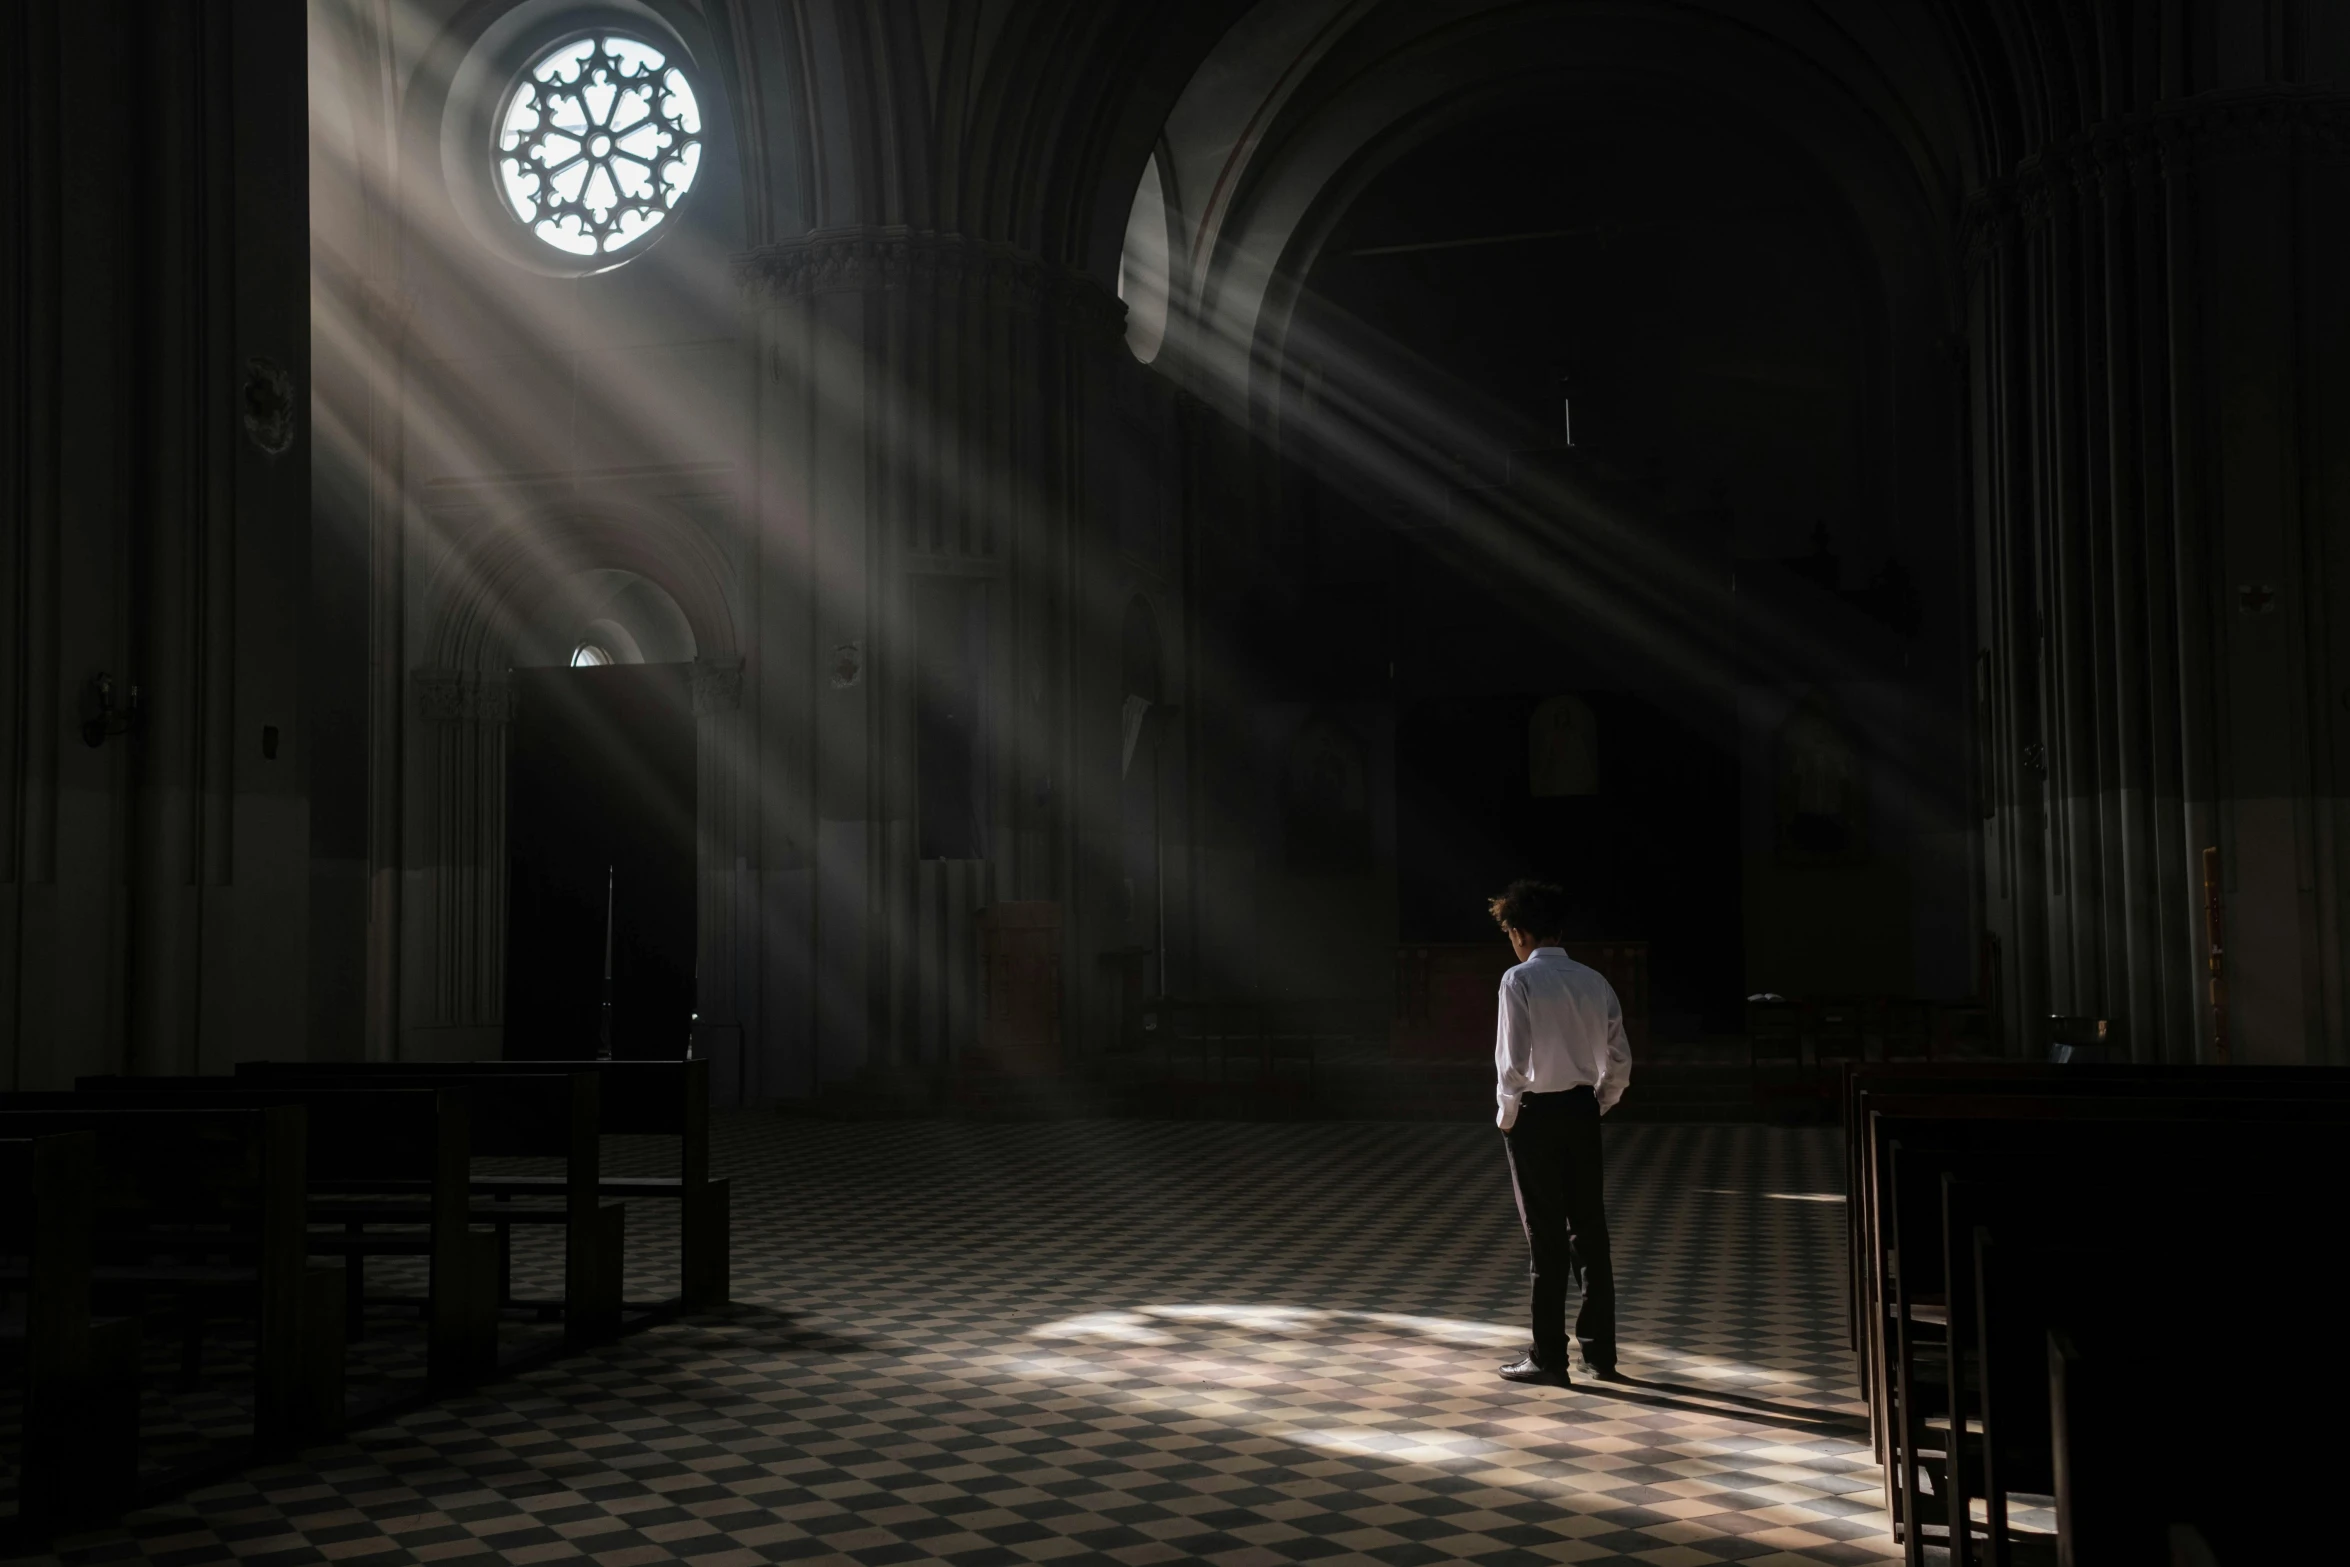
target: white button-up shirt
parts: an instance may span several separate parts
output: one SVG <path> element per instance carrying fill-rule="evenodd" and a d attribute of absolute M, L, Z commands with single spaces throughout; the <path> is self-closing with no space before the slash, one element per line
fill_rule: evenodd
<path fill-rule="evenodd" d="M 1560 1092 L 1583 1086 L 1592 1086 L 1602 1115 L 1613 1107 L 1628 1085 L 1631 1063 L 1618 997 L 1604 975 L 1571 959 L 1561 947 L 1545 946 L 1503 975 L 1499 992 L 1496 1048 L 1498 1126 L 1507 1131 L 1517 1119 L 1522 1094 Z"/>

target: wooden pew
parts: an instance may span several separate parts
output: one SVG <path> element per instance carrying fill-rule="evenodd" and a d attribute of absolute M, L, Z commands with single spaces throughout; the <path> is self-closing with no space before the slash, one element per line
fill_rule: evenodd
<path fill-rule="evenodd" d="M 469 1199 L 471 1138 L 469 1097 L 462 1089 L 421 1086 L 375 1089 L 359 1083 L 287 1083 L 273 1086 L 226 1076 L 158 1077 L 101 1076 L 78 1079 L 75 1092 L 125 1107 L 175 1108 L 197 1095 L 208 1105 L 257 1107 L 296 1104 L 309 1118 L 307 1182 L 311 1219 L 344 1224 L 343 1234 L 308 1233 L 310 1255 L 341 1257 L 345 1264 L 346 1340 L 360 1338 L 364 1320 L 365 1262 L 369 1256 L 424 1255 L 429 1267 L 425 1313 L 428 1380 L 452 1385 L 494 1371 L 497 1353 L 497 1254 L 495 1234 L 474 1231 Z M 370 1204 L 364 1193 L 379 1190 L 427 1193 L 422 1235 L 413 1230 L 414 1213 Z M 71 1096 L 14 1096 L 18 1100 L 71 1100 Z M 405 1233 L 384 1233 L 380 1225 L 403 1225 Z"/>
<path fill-rule="evenodd" d="M 1954 1159 L 2061 1155 L 2067 1148 L 2104 1150 L 2106 1158 L 2158 1157 L 2192 1124 L 2200 1138 L 2226 1138 L 2232 1122 L 2295 1126 L 2298 1136 L 2350 1123 L 2350 1097 L 2337 1082 L 2292 1101 L 2186 1092 L 2175 1085 L 2137 1083 L 2124 1093 L 2094 1096 L 2065 1092 L 2002 1096 L 1868 1096 L 1868 1175 L 1860 1206 L 1870 1252 L 1867 1392 L 1887 1484 L 1887 1503 L 1912 1561 L 1920 1561 L 1929 1529 L 1965 1515 L 1968 1440 L 1964 1341 L 1951 1344 L 1947 1270 L 1952 1251 L 1943 1232 L 1944 1177 Z M 1948 1372 L 1939 1385 L 1920 1385 L 1921 1369 L 1940 1357 Z M 1935 1418 L 1947 1420 L 1940 1449 L 1930 1445 Z M 1922 1478 L 1934 1472 L 1934 1505 L 1926 1507 Z M 1963 1535 L 1952 1542 L 1963 1557 L 1968 1545 Z M 1928 1452 L 1942 1460 L 1938 1469 L 1923 1458 Z"/>
<path fill-rule="evenodd" d="M 2044 1094 L 2062 1097 L 2150 1094 L 2159 1096 L 2224 1090 L 2230 1093 L 2328 1093 L 2350 1091 L 2350 1073 L 2337 1068 L 2114 1066 L 2001 1062 L 1997 1063 L 1903 1063 L 1848 1067 L 1841 1084 L 1846 1135 L 1846 1215 L 1848 1250 L 1848 1329 L 1858 1374 L 1865 1388 L 1877 1345 L 1869 1309 L 1874 1303 L 1868 1223 L 1869 1153 L 1861 1107 L 1871 1094 L 1898 1093 L 1909 1097 L 2023 1094 Z"/>
<path fill-rule="evenodd" d="M 2350 1073 L 2341 1068 L 2266 1066 L 2229 1067 L 2184 1065 L 2072 1064 L 2003 1060 L 1982 1062 L 1922 1062 L 1846 1063 L 1839 1088 L 1845 1144 L 1849 1278 L 1848 1305 L 1850 1340 L 1865 1379 L 1867 1259 L 1857 1195 L 1864 1189 L 1866 1147 L 1860 1115 L 1861 1098 L 1869 1091 L 1898 1092 L 1906 1095 L 2049 1092 L 2063 1094 L 2142 1091 L 2128 1085 L 2178 1085 L 2283 1094 L 2350 1081 Z"/>
<path fill-rule="evenodd" d="M 0 1290 L 23 1296 L 22 1329 L 14 1346 L 22 1360 L 18 1524 L 33 1537 L 63 1525 L 104 1521 L 129 1508 L 136 1490 L 138 1446 L 138 1321 L 93 1316 L 91 1292 L 95 1140 L 87 1131 L 0 1140 L 0 1285 Z"/>
<path fill-rule="evenodd" d="M 136 1109 L 64 1108 L 0 1111 L 0 1137 L 35 1137 L 86 1130 L 94 1141 L 93 1285 L 98 1294 L 160 1292 L 230 1299 L 249 1309 L 255 1321 L 255 1442 L 267 1448 L 333 1431 L 340 1426 L 343 1353 L 341 1269 L 312 1267 L 307 1258 L 304 1178 L 307 1117 L 297 1106 L 254 1109 Z"/>
<path fill-rule="evenodd" d="M 2123 1259 L 2111 1272 L 2114 1309 L 2143 1310 L 2163 1295 L 2163 1260 L 2177 1255 L 2179 1236 L 2242 1230 L 2242 1202 L 2233 1183 L 2214 1185 L 2207 1172 L 2215 1167 L 2284 1187 L 2328 1184 L 2330 1156 L 2312 1149 L 2350 1126 L 2350 1105 L 2337 1122 L 2292 1121 L 2293 1138 L 2280 1137 L 2274 1119 L 2203 1120 L 2194 1127 L 2195 1161 L 2178 1161 L 2180 1125 L 2176 1117 L 2040 1125 L 2042 1146 L 1955 1150 L 1896 1171 L 1897 1188 L 1940 1162 L 1940 1228 L 1951 1451 L 1942 1515 L 1963 1515 L 1973 1497 L 1985 1502 L 1984 1550 L 1978 1559 L 1965 1538 L 1957 1540 L 1953 1560 L 2009 1561 L 2008 1493 L 2051 1490 L 2044 1342 L 2052 1317 L 2043 1292 L 2060 1269 L 2093 1252 Z M 1899 1250 L 1907 1257 L 1928 1243 L 1905 1233 Z M 1907 1224 L 1916 1193 L 1902 1191 L 1902 1223 Z"/>
<path fill-rule="evenodd" d="M 2220 1564 L 2340 1561 L 2343 1529 L 2332 1503 L 2350 1455 L 2341 1409 L 2350 1393 L 2350 1370 L 2326 1341 L 2346 1225 L 2330 1201 L 2323 1209 L 2236 1215 L 2247 1222 L 2216 1259 L 2232 1298 L 2246 1313 L 2242 1324 L 2117 1310 L 2111 1287 L 2123 1256 L 2104 1248 L 2068 1247 L 2041 1259 L 2053 1277 L 2055 1321 L 2044 1338 L 2060 1560 L 2072 1567 L 2122 1567 L 2142 1561 L 2172 1561 L 2174 1530 L 2191 1529 Z M 2212 1329 L 2198 1341 L 2182 1344 L 2182 1325 Z"/>
<path fill-rule="evenodd" d="M 528 1194 L 557 1200 L 553 1206 L 476 1209 L 475 1218 L 499 1224 L 559 1224 L 565 1228 L 565 1286 L 561 1304 L 567 1340 L 578 1346 L 616 1332 L 621 1317 L 626 1208 L 600 1201 L 601 1076 L 594 1071 L 502 1072 L 423 1068 L 390 1070 L 296 1063 L 246 1063 L 238 1076 L 258 1086 L 429 1088 L 456 1090 L 468 1098 L 472 1151 L 475 1156 L 553 1157 L 563 1161 L 563 1172 L 531 1187 Z M 410 1214 L 406 1222 L 423 1222 L 424 1204 L 402 1207 L 387 1199 L 424 1194 L 415 1181 L 352 1179 L 332 1183 L 341 1200 L 330 1198 L 320 1207 L 321 1217 L 352 1222 L 393 1222 L 394 1214 Z M 515 1177 L 487 1177 L 469 1172 L 468 1186 L 475 1196 L 492 1196 Z"/>
<path fill-rule="evenodd" d="M 460 1065 L 347 1063 L 330 1066 L 258 1062 L 239 1065 L 240 1075 L 257 1076 L 287 1071 L 396 1079 L 421 1075 L 508 1075 L 518 1073 L 595 1073 L 601 1081 L 599 1129 L 604 1133 L 654 1135 L 677 1139 L 679 1172 L 673 1176 L 601 1176 L 597 1186 L 603 1198 L 671 1200 L 680 1203 L 680 1302 L 690 1307 L 724 1304 L 730 1297 L 730 1181 L 710 1176 L 708 1060 L 686 1060 L 495 1061 Z M 559 1179 L 550 1175 L 478 1179 L 476 1191 L 507 1197 L 551 1195 Z"/>

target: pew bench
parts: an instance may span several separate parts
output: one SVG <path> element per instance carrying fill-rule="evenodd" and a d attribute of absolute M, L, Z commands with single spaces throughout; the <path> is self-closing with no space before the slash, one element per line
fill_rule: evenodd
<path fill-rule="evenodd" d="M 91 1291 L 95 1308 L 110 1313 L 117 1302 L 137 1315 L 152 1295 L 174 1299 L 182 1310 L 226 1311 L 254 1322 L 254 1441 L 264 1449 L 335 1432 L 342 1422 L 343 1328 L 341 1269 L 311 1266 L 305 1244 L 305 1114 L 299 1107 L 111 1109 L 84 1106 L 0 1110 L 0 1137 L 40 1137 L 62 1132 L 88 1132 L 93 1140 Z"/>
<path fill-rule="evenodd" d="M 464 1090 L 418 1085 L 371 1092 L 354 1083 L 257 1085 L 226 1076 L 148 1077 L 94 1076 L 77 1080 L 76 1094 L 126 1108 L 175 1108 L 195 1100 L 222 1107 L 299 1106 L 309 1118 L 306 1177 L 309 1255 L 339 1259 L 344 1263 L 346 1341 L 365 1334 L 366 1262 L 370 1257 L 421 1256 L 427 1264 L 427 1290 L 422 1302 L 428 1379 L 439 1386 L 459 1384 L 496 1368 L 498 1255 L 495 1234 L 473 1230 L 480 1216 L 469 1209 L 471 1104 Z M 385 1188 L 425 1194 L 421 1204 L 402 1196 L 399 1207 L 341 1195 Z M 340 1226 L 339 1233 L 322 1232 L 320 1225 Z M 74 1096 L 36 1096 L 72 1102 Z"/>
<path fill-rule="evenodd" d="M 680 1205 L 679 1302 L 690 1307 L 724 1304 L 730 1297 L 730 1182 L 710 1175 L 708 1060 L 698 1058 L 682 1060 L 507 1060 L 449 1065 L 426 1063 L 241 1063 L 239 1077 L 262 1078 L 285 1074 L 395 1081 L 427 1077 L 465 1078 L 527 1074 L 593 1074 L 601 1082 L 597 1126 L 601 1133 L 656 1136 L 676 1140 L 677 1174 L 666 1176 L 598 1175 L 597 1190 L 602 1198 L 674 1201 Z M 555 1195 L 563 1189 L 563 1176 L 513 1175 L 475 1178 L 476 1193 L 510 1200 Z"/>
<path fill-rule="evenodd" d="M 2273 1120 L 2241 1120 L 2198 1126 L 2194 1163 L 2179 1162 L 2176 1121 L 2120 1121 L 2077 1126 L 2074 1137 L 2023 1153 L 1960 1153 L 1941 1173 L 1942 1278 L 1956 1413 L 1971 1433 L 1959 1444 L 1967 1461 L 1948 1468 L 1944 1516 L 1965 1514 L 1973 1498 L 1985 1504 L 1981 1556 L 1962 1538 L 1953 1561 L 2015 1559 L 2009 1512 L 2013 1492 L 2053 1493 L 2043 1347 L 2046 1333 L 2058 1316 L 2049 1291 L 2068 1273 L 2094 1281 L 2105 1296 L 2099 1315 L 2172 1319 L 2181 1238 L 2266 1233 L 2289 1247 L 2319 1238 L 2318 1228 L 2294 1230 L 2246 1214 L 2236 1189 L 2209 1180 L 2212 1166 L 2257 1173 L 2259 1180 L 2289 1185 L 2330 1181 L 2329 1159 L 2311 1146 L 2331 1139 L 2345 1123 L 2294 1122 L 2294 1139 L 2280 1138 Z M 2181 1303 L 2201 1315 L 2214 1303 L 2188 1294 Z"/>
<path fill-rule="evenodd" d="M 489 1198 L 493 1206 L 472 1205 L 469 1219 L 494 1226 L 497 1239 L 497 1297 L 500 1304 L 536 1305 L 562 1316 L 566 1340 L 577 1347 L 611 1335 L 620 1328 L 626 1211 L 622 1203 L 602 1201 L 599 1135 L 603 1079 L 593 1071 L 482 1071 L 419 1067 L 392 1069 L 287 1063 L 246 1063 L 235 1080 L 259 1088 L 299 1088 L 311 1091 L 447 1089 L 467 1099 L 472 1156 L 560 1159 L 561 1173 L 542 1177 L 485 1176 L 467 1169 L 467 1200 Z M 413 1177 L 345 1176 L 319 1182 L 318 1213 L 331 1221 L 362 1226 L 425 1223 L 431 1214 L 427 1184 Z M 559 1302 L 516 1302 L 510 1288 L 511 1229 L 515 1224 L 559 1226 L 564 1234 L 564 1286 Z M 513 1203 L 517 1194 L 544 1200 L 536 1203 Z"/>
<path fill-rule="evenodd" d="M 2176 1531 L 2187 1530 L 2223 1565 L 2339 1561 L 2342 1530 L 2331 1503 L 2350 1458 L 2350 1436 L 2340 1419 L 2350 1372 L 2324 1335 L 2347 1226 L 2338 1211 L 2231 1215 L 2247 1220 L 2216 1258 L 2226 1292 L 2197 1302 L 2217 1312 L 2152 1314 L 2121 1309 L 2114 1288 L 2124 1254 L 2103 1246 L 2054 1248 L 2038 1260 L 2052 1317 L 2042 1342 L 2060 1557 L 2074 1567 L 2170 1560 Z"/>
<path fill-rule="evenodd" d="M 2066 1161 L 2104 1181 L 2115 1168 L 2139 1171 L 2141 1187 L 2159 1188 L 2163 1165 L 2187 1130 L 2207 1145 L 2237 1149 L 2240 1162 L 2256 1162 L 2284 1127 L 2296 1138 L 2324 1137 L 2350 1123 L 2350 1098 L 2328 1091 L 2291 1101 L 2148 1091 L 2123 1095 L 1870 1096 L 1868 1182 L 1861 1194 L 1870 1255 L 1867 1392 L 1887 1487 L 1887 1504 L 1911 1561 L 1938 1539 L 1964 1560 L 1972 1547 L 1966 1524 L 1969 1493 L 1992 1495 L 1991 1484 L 1969 1485 L 1969 1471 L 1987 1465 L 1986 1384 L 1970 1386 L 1962 1248 L 1968 1237 L 1947 1232 L 1948 1177 L 1955 1171 L 1978 1177 L 2019 1160 Z M 2043 1207 L 2055 1201 L 2052 1188 L 2029 1193 Z"/>
<path fill-rule="evenodd" d="M 85 1131 L 0 1139 L 0 1295 L 11 1297 L 0 1337 L 20 1399 L 18 1528 L 35 1536 L 61 1526 L 104 1521 L 129 1508 L 137 1480 L 139 1324 L 133 1317 L 97 1317 L 92 1310 L 92 1238 L 95 1138 Z"/>

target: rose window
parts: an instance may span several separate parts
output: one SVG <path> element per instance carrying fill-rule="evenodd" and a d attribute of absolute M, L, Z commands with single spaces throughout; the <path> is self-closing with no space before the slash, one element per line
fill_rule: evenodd
<path fill-rule="evenodd" d="M 515 88 L 499 123 L 498 185 L 509 210 L 544 243 L 569 254 L 586 257 L 619 255 L 657 229 L 692 187 L 701 153 L 699 106 L 687 77 L 658 50 L 634 39 L 604 34 L 567 43 L 542 55 Z"/>

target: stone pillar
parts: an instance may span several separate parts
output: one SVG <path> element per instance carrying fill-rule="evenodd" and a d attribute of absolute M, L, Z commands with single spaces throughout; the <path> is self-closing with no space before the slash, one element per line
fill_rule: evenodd
<path fill-rule="evenodd" d="M 10 104 L 6 185 L 14 239 L 1 277 L 17 312 L 0 412 L 11 481 L 1 502 L 0 765 L 9 789 L 0 999 L 17 1087 L 59 1087 L 83 1071 L 215 1069 L 243 1054 L 299 1052 L 305 1035 L 307 803 L 298 671 L 308 563 L 308 387 L 305 10 L 288 0 L 154 7 L 36 0 L 10 9 L 0 31 L 34 88 Z"/>
<path fill-rule="evenodd" d="M 513 704 L 503 670 L 436 668 L 418 669 L 411 677 L 414 723 L 407 746 L 404 837 L 409 850 L 402 903 L 407 961 L 401 965 L 400 1029 L 392 1060 L 461 1060 L 496 1058 L 502 1047 L 506 930 L 506 745 Z"/>
<path fill-rule="evenodd" d="M 1999 944 L 2010 1046 L 2037 1051 L 2051 1011 L 2114 1018 L 2139 1060 L 2209 1059 L 2214 1029 L 2204 990 L 2199 857 L 2214 842 L 2228 871 L 2235 1059 L 2331 1060 L 2341 1035 L 2322 1021 L 2340 1007 L 2342 877 L 2330 845 L 2343 721 L 2329 677 L 2346 495 L 2318 414 L 2350 352 L 2345 314 L 2342 103 L 2329 95 L 2267 89 L 2186 99 L 2041 152 L 1969 206 L 1979 611 L 1984 645 L 1977 726 L 1986 903 Z"/>
<path fill-rule="evenodd" d="M 756 1015 L 755 972 L 740 944 L 749 857 L 745 831 L 752 814 L 743 785 L 756 779 L 748 772 L 740 717 L 744 662 L 740 656 L 697 658 L 691 676 L 696 733 L 697 823 L 697 933 L 695 1053 L 713 1060 L 712 1095 L 720 1103 L 739 1103 L 744 1095 L 743 1062 L 746 1021 Z"/>
<path fill-rule="evenodd" d="M 407 330 L 415 302 L 412 294 L 378 286 L 362 290 L 363 318 L 370 331 L 364 348 L 374 363 L 358 367 L 356 394 L 364 437 L 365 557 L 367 565 L 366 772 L 367 798 L 363 1040 L 367 1060 L 400 1059 L 402 908 L 405 845 L 402 770 L 406 753 L 407 579 L 409 573 L 404 462 Z"/>
<path fill-rule="evenodd" d="M 1096 288 L 999 244 L 893 227 L 817 233 L 740 257 L 737 274 L 758 321 L 760 406 L 755 500 L 757 611 L 745 683 L 745 747 L 757 755 L 758 1000 L 744 1076 L 755 1098 L 803 1097 L 858 1073 L 938 1067 L 940 1027 L 922 1000 L 970 971 L 940 933 L 971 928 L 941 898 L 1070 899 L 1073 821 L 1071 693 L 1094 651 L 1115 668 L 1116 615 L 1087 621 L 1083 504 L 1087 357 L 1115 347 L 1117 307 Z M 924 870 L 918 836 L 913 581 L 926 573 L 966 578 L 985 601 L 983 732 L 986 862 L 946 878 Z"/>

